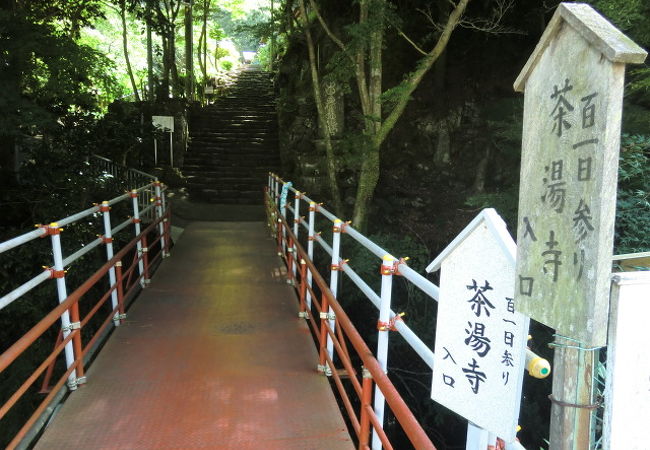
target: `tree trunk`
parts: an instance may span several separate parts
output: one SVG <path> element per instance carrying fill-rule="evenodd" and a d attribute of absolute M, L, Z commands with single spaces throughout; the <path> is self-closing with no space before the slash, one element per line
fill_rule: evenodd
<path fill-rule="evenodd" d="M 163 79 L 161 87 L 161 97 L 165 100 L 169 98 L 170 92 L 170 74 L 171 70 L 170 57 L 170 51 L 168 41 L 168 33 L 164 32 L 161 37 L 162 41 L 163 55 Z"/>
<path fill-rule="evenodd" d="M 151 20 L 152 0 L 148 0 L 148 10 L 146 20 L 146 34 L 147 56 L 147 76 L 148 92 L 147 99 L 151 102 L 153 102 L 155 98 L 154 92 L 153 59 L 153 48 L 152 33 Z"/>
<path fill-rule="evenodd" d="M 176 27 L 172 25 L 168 36 L 169 54 L 170 62 L 169 60 L 171 74 L 172 86 L 172 91 L 175 98 L 181 95 L 178 68 L 176 61 Z"/>
<path fill-rule="evenodd" d="M 193 0 L 188 0 L 185 4 L 185 81 L 185 96 L 187 100 L 192 100 L 194 92 L 194 68 L 193 61 L 194 63 L 193 54 L 193 16 Z"/>
<path fill-rule="evenodd" d="M 335 158 L 332 146 L 330 134 L 321 95 L 321 88 L 313 39 L 309 27 L 308 17 L 306 11 L 304 0 L 300 0 L 300 18 L 306 38 L 309 56 L 313 90 L 317 111 L 318 120 L 323 131 L 323 137 L 326 153 L 326 161 L 328 181 L 336 215 L 342 216 L 342 202 L 337 180 Z"/>
<path fill-rule="evenodd" d="M 203 5 L 203 12 L 201 34 L 199 38 L 199 42 L 197 50 L 197 58 L 199 66 L 202 76 L 203 83 L 207 82 L 207 36 L 207 21 L 210 4 L 210 0 L 204 0 Z"/>
<path fill-rule="evenodd" d="M 368 48 L 369 54 L 369 67 L 370 73 L 367 97 L 370 110 L 370 118 L 366 120 L 366 134 L 370 140 L 365 148 L 358 184 L 353 215 L 353 223 L 356 228 L 362 231 L 366 231 L 368 210 L 379 178 L 380 166 L 379 154 L 381 143 L 376 138 L 379 132 L 382 119 L 382 105 L 381 101 L 382 87 L 382 50 L 384 29 L 383 20 L 384 16 L 383 5 L 379 8 L 375 7 L 371 13 L 379 24 L 371 34 Z"/>
<path fill-rule="evenodd" d="M 126 20 L 126 4 L 125 0 L 120 2 L 120 12 L 122 27 L 122 35 L 123 49 L 124 55 L 127 71 L 131 84 L 136 102 L 140 102 L 141 100 L 138 90 L 137 84 L 135 80 L 129 57 L 128 42 L 128 30 Z"/>
<path fill-rule="evenodd" d="M 485 185 L 487 177 L 487 171 L 491 154 L 491 147 L 488 143 L 486 145 L 484 157 L 480 160 L 476 170 L 476 173 L 473 187 L 473 191 L 477 194 L 483 193 L 485 190 Z"/>

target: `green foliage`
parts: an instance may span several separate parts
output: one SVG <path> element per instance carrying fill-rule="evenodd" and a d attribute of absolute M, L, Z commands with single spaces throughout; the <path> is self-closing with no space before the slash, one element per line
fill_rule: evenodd
<path fill-rule="evenodd" d="M 104 12 L 103 9 L 104 3 L 100 0 L 50 0 L 46 1 L 20 0 L 16 0 L 16 7 L 20 11 L 20 15 L 35 24 L 55 24 L 59 29 L 73 37 L 77 37 L 81 28 L 85 26 L 91 26 L 97 18 L 102 17 Z"/>
<path fill-rule="evenodd" d="M 0 129 L 4 135 L 33 134 L 56 127 L 58 119 L 74 111 L 98 112 L 103 104 L 116 90 L 117 86 L 112 75 L 113 65 L 109 59 L 90 47 L 77 44 L 73 38 L 56 30 L 54 26 L 47 24 L 35 24 L 5 11 L 0 11 L 0 32 L 5 45 L 3 56 L 6 69 L 1 72 L 0 79 L 5 87 L 0 94 L 0 104 L 5 112 L 0 118 Z"/>
<path fill-rule="evenodd" d="M 232 39 L 239 51 L 257 51 L 261 41 L 265 40 L 270 36 L 271 30 L 271 25 L 268 12 L 261 9 L 252 10 L 242 17 L 224 8 L 219 8 L 215 16 L 226 35 Z"/>
<path fill-rule="evenodd" d="M 616 236 L 615 253 L 619 254 L 650 251 L 650 135 L 623 135 L 619 172 L 619 181 L 616 222 Z"/>
<path fill-rule="evenodd" d="M 233 65 L 232 61 L 231 61 L 225 60 L 227 61 L 222 61 L 220 64 L 221 68 L 226 71 L 230 71 L 233 67 Z"/>
<path fill-rule="evenodd" d="M 646 49 L 650 48 L 650 4 L 645 0 L 596 0 L 591 2 L 597 9 L 638 44 Z M 629 93 L 647 105 L 650 105 L 650 69 L 646 63 L 645 67 L 631 67 L 629 71 L 629 78 L 628 89 Z"/>
<path fill-rule="evenodd" d="M 508 225 L 510 231 L 514 234 L 517 229 L 517 215 L 518 207 L 519 185 L 516 184 L 489 192 L 469 196 L 466 201 L 467 205 L 477 209 L 494 208 Z"/>

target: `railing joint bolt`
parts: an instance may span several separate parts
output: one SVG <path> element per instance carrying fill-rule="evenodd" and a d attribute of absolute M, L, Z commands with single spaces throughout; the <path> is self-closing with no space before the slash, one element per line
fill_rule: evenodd
<path fill-rule="evenodd" d="M 372 379 L 372 375 L 370 372 L 366 367 L 362 367 L 362 378 L 367 379 Z"/>
<path fill-rule="evenodd" d="M 298 313 L 298 317 L 300 318 L 309 319 L 309 313 L 306 311 L 302 311 Z"/>
<path fill-rule="evenodd" d="M 326 364 L 320 365 L 322 364 L 318 364 L 317 367 L 318 372 L 319 372 L 326 376 L 332 376 L 332 372 L 328 365 Z"/>
<path fill-rule="evenodd" d="M 319 319 L 330 320 L 335 320 L 336 318 L 335 314 L 331 312 L 320 312 L 319 317 L 321 318 Z"/>
<path fill-rule="evenodd" d="M 70 331 L 78 329 L 82 328 L 81 327 L 81 323 L 79 322 L 73 322 L 68 325 L 69 326 L 62 327 L 62 330 L 64 333 Z"/>

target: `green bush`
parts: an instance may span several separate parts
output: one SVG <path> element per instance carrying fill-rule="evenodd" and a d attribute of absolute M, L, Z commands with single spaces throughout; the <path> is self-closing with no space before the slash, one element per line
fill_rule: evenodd
<path fill-rule="evenodd" d="M 225 60 L 227 61 L 222 61 L 220 64 L 223 70 L 224 69 L 225 71 L 229 71 L 233 68 L 233 64 L 231 61 Z"/>
<path fill-rule="evenodd" d="M 641 252 L 650 250 L 650 135 L 623 135 L 619 171 L 619 181 L 616 220 L 615 253 L 619 254 Z"/>

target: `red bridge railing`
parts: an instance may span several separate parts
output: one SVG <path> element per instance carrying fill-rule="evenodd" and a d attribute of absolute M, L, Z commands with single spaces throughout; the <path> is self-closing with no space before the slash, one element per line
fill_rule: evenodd
<path fill-rule="evenodd" d="M 281 181 L 275 177 L 270 184 L 274 189 L 267 188 L 265 198 L 269 223 L 277 239 L 278 253 L 286 261 L 288 281 L 297 289 L 300 305 L 300 317 L 306 319 L 319 347 L 319 370 L 332 377 L 354 433 L 358 439 L 359 449 L 370 449 L 372 433 L 374 449 L 380 444 L 386 449 L 394 448 L 383 428 L 383 399 L 387 403 L 414 448 L 421 449 L 436 449 L 433 444 L 387 375 L 385 369 L 367 345 L 341 306 L 332 290 L 314 265 L 311 255 L 313 248 L 304 250 L 286 217 L 278 207 L 280 196 L 275 183 Z M 333 252 L 333 271 L 342 270 L 343 261 L 339 261 L 339 256 Z M 373 406 L 373 390 L 376 386 L 375 401 L 381 400 L 381 412 L 377 414 L 377 403 Z M 311 219 L 309 244 L 316 240 Z M 353 398 L 349 394 L 344 385 L 344 379 L 351 383 Z M 334 360 L 335 355 L 344 369 L 337 370 Z M 335 218 L 333 226 L 341 228 L 342 222 Z M 394 318 L 385 322 L 391 326 L 398 320 Z M 300 219 L 296 218 L 293 225 L 295 231 Z M 359 360 L 363 366 L 357 368 L 354 362 Z M 355 411 L 354 403 L 360 405 Z M 356 359 L 350 352 L 355 351 Z M 391 262 L 390 271 L 394 267 Z"/>
<path fill-rule="evenodd" d="M 126 318 L 125 311 L 137 293 L 148 284 L 152 271 L 164 257 L 169 255 L 170 241 L 170 210 L 166 205 L 163 185 L 156 181 L 88 209 L 7 241 L 0 243 L 0 254 L 39 238 L 50 236 L 54 263 L 39 274 L 0 298 L 0 311 L 11 303 L 22 299 L 37 286 L 49 280 L 56 280 L 59 304 L 49 312 L 0 355 L 0 373 L 4 372 L 59 320 L 63 323 L 57 341 L 53 349 L 10 397 L 0 405 L 0 422 L 25 395 L 41 376 L 46 375 L 41 392 L 47 394 L 8 445 L 7 449 L 13 449 L 24 441 L 28 435 L 33 435 L 47 408 L 60 397 L 66 382 L 70 391 L 86 381 L 85 370 L 86 361 L 110 329 L 111 325 L 119 326 Z M 81 221 L 91 221 L 101 217 L 104 226 L 103 234 L 64 259 L 61 243 L 62 227 Z M 107 261 L 68 296 L 67 292 L 65 268 L 102 244 L 106 249 Z M 132 213 L 125 221 L 115 227 L 111 225 L 110 209 L 123 202 Z M 134 237 L 113 254 L 113 236 L 132 225 L 134 229 Z M 66 360 L 66 370 L 49 386 L 55 363 L 63 353 Z M 99 326 L 87 327 L 94 317 L 102 321 Z M 82 302 L 86 313 L 82 317 L 79 306 Z M 102 285 L 102 280 L 108 280 L 108 290 Z M 142 230 L 143 220 L 150 221 Z"/>

